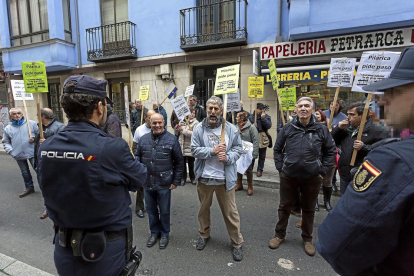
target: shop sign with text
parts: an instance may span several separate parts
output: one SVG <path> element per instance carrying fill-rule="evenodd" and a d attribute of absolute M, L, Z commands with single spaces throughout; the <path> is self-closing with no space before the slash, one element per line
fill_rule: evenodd
<path fill-rule="evenodd" d="M 401 28 L 403 29 L 388 30 L 357 34 L 339 36 L 328 38 L 324 38 L 301 41 L 296 41 L 280 43 L 267 44 L 260 47 L 260 52 L 261 60 L 281 59 L 308 56 L 327 54 L 331 54 L 378 49 L 410 46 L 414 45 L 414 28 Z"/>

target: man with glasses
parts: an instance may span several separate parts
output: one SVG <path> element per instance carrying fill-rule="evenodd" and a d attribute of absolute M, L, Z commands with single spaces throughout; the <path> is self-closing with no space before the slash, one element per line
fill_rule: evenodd
<path fill-rule="evenodd" d="M 35 192 L 33 181 L 29 167 L 28 162 L 34 167 L 34 138 L 39 132 L 36 122 L 30 120 L 28 123 L 20 108 L 11 108 L 9 112 L 11 122 L 4 130 L 4 136 L 2 142 L 6 152 L 12 156 L 16 161 L 21 171 L 25 185 L 25 189 L 23 193 L 18 196 L 21 198 L 25 197 Z M 28 128 L 28 124 L 30 125 L 30 134 Z"/>
<path fill-rule="evenodd" d="M 241 261 L 243 258 L 243 237 L 240 231 L 240 220 L 239 215 L 235 201 L 235 189 L 237 177 L 237 167 L 236 163 L 243 151 L 241 139 L 237 129 L 234 125 L 226 122 L 222 116 L 223 110 L 223 101 L 219 98 L 213 95 L 207 102 L 207 118 L 202 121 L 193 131 L 191 143 L 191 152 L 196 159 L 195 164 L 195 169 L 197 186 L 197 190 L 200 202 L 200 207 L 198 215 L 199 223 L 199 237 L 196 246 L 196 250 L 203 250 L 210 236 L 210 209 L 212 202 L 214 192 L 215 193 L 232 243 L 232 253 L 234 261 Z M 221 138 L 222 124 L 225 124 L 225 142 L 221 143 Z"/>

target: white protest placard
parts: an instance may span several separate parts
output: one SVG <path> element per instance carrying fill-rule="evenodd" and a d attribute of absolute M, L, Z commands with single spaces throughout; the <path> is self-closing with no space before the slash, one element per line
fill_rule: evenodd
<path fill-rule="evenodd" d="M 329 73 L 327 87 L 352 87 L 354 72 L 355 68 L 356 58 L 331 58 L 330 68 Z"/>
<path fill-rule="evenodd" d="M 235 93 L 232 93 L 228 94 L 227 109 L 227 111 L 240 111 L 240 96 L 239 92 Z"/>
<path fill-rule="evenodd" d="M 124 86 L 124 100 L 125 116 L 125 124 L 130 125 L 129 118 L 130 114 L 129 113 L 129 108 L 128 91 L 128 87 L 126 86 Z"/>
<path fill-rule="evenodd" d="M 368 93 L 362 89 L 362 87 L 373 83 L 381 80 L 388 77 L 393 69 L 400 55 L 400 52 L 380 51 L 371 51 L 367 52 L 363 52 L 352 89 L 352 91 L 357 92 Z M 368 92 L 375 94 L 382 94 L 382 92 Z"/>
<path fill-rule="evenodd" d="M 11 80 L 11 83 L 14 100 L 34 100 L 33 95 L 32 93 L 25 93 L 25 88 L 24 81 L 22 80 Z"/>
<path fill-rule="evenodd" d="M 190 110 L 182 94 L 181 96 L 177 96 L 175 99 L 171 100 L 171 103 L 174 110 L 176 114 L 179 119 L 180 120 L 184 119 L 187 116 L 191 114 Z"/>
<path fill-rule="evenodd" d="M 188 86 L 185 91 L 185 97 L 189 97 L 189 96 L 193 95 L 193 91 L 194 91 L 195 84 Z"/>

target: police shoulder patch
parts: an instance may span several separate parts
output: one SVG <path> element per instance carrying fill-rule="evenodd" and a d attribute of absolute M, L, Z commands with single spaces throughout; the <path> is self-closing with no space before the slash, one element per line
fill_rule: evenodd
<path fill-rule="evenodd" d="M 359 167 L 359 168 L 354 177 L 353 182 L 353 187 L 355 191 L 360 192 L 367 190 L 370 186 L 382 173 L 382 172 L 373 165 L 367 160 Z"/>

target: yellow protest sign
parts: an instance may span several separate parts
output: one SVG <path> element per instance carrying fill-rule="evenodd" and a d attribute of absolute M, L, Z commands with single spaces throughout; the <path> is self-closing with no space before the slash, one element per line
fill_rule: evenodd
<path fill-rule="evenodd" d="M 239 75 L 239 71 L 240 65 L 238 64 L 221 68 L 217 69 L 216 79 L 214 91 L 214 95 L 218 95 L 232 93 L 236 93 L 238 88 Z"/>
<path fill-rule="evenodd" d="M 248 80 L 248 97 L 251 98 L 255 98 L 255 97 L 259 98 L 263 98 L 264 94 L 264 77 L 262 76 L 260 77 L 249 77 Z"/>
<path fill-rule="evenodd" d="M 22 62 L 22 71 L 25 87 L 26 93 L 39 93 L 48 92 L 48 86 L 45 62 L 40 61 L 38 62 Z"/>
<path fill-rule="evenodd" d="M 142 100 L 148 100 L 149 96 L 149 92 L 150 86 L 148 85 L 144 85 L 146 86 L 140 86 L 139 99 Z"/>
<path fill-rule="evenodd" d="M 273 58 L 269 63 L 268 65 L 273 88 L 275 91 L 279 86 L 279 84 L 277 76 L 276 67 L 274 60 Z"/>
<path fill-rule="evenodd" d="M 283 110 L 295 110 L 296 98 L 296 87 L 288 87 L 290 88 L 285 88 L 279 89 L 280 96 L 281 100 L 281 105 L 282 103 Z"/>

